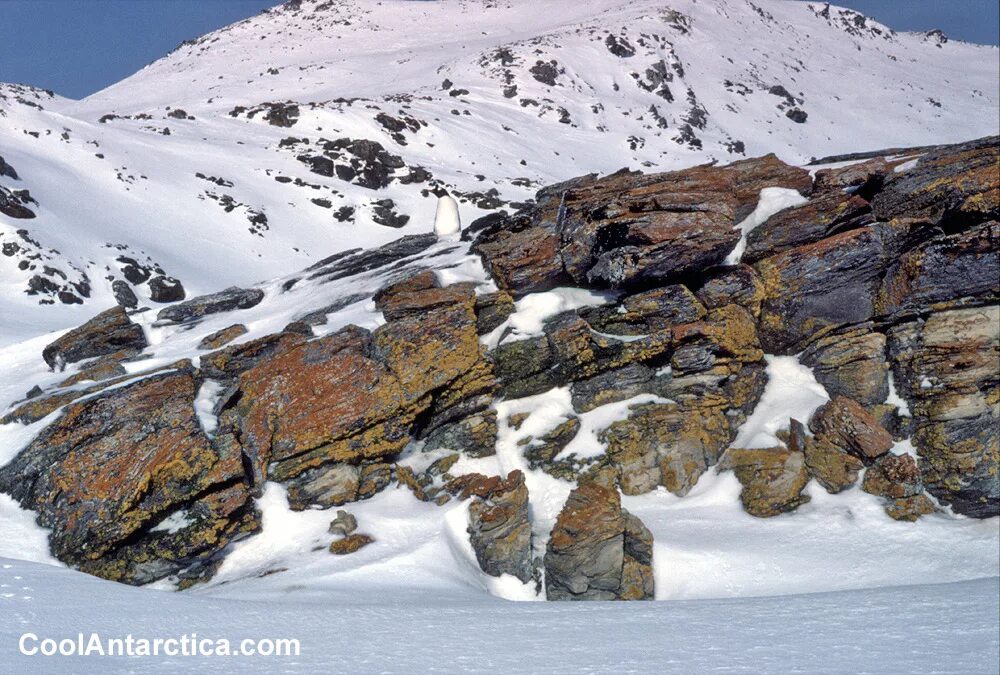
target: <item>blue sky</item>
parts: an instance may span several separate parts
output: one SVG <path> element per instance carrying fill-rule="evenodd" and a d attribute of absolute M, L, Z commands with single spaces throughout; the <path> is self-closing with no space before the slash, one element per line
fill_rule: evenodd
<path fill-rule="evenodd" d="M 21 82 L 51 89 L 65 96 L 80 98 L 122 79 L 170 51 L 185 39 L 191 39 L 277 4 L 278 0 L 0 0 L 0 81 Z M 835 4 L 851 7 L 871 16 L 897 30 L 926 30 L 939 27 L 950 37 L 988 44 L 997 44 L 1000 30 L 1000 0 L 838 0 Z"/>

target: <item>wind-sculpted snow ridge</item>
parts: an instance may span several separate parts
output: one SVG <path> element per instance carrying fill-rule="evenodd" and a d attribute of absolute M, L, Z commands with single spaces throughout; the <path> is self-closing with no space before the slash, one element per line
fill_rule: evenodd
<path fill-rule="evenodd" d="M 20 85 L 0 85 L 0 308 L 5 318 L 2 344 L 78 323 L 115 300 L 127 307 L 176 299 L 282 274 L 337 250 L 376 246 L 403 235 L 427 231 L 442 188 L 456 197 L 466 221 L 502 209 L 514 212 L 540 187 L 591 171 L 608 173 L 623 167 L 654 171 L 775 152 L 791 163 L 863 149 L 938 144 L 997 132 L 995 50 L 931 36 L 898 34 L 856 13 L 819 3 L 731 0 L 614 2 L 610 0 L 533 2 L 304 0 L 283 5 L 190 42 L 114 86 L 78 102 Z"/>
<path fill-rule="evenodd" d="M 289 275 L 150 308 L 111 307 L 72 331 L 15 344 L 0 351 L 0 493 L 0 530 L 20 533 L 0 554 L 49 558 L 112 581 L 223 593 L 350 592 L 374 587 L 420 594 L 462 588 L 516 600 L 638 600 L 760 595 L 960 580 L 995 574 L 1000 508 L 998 410 L 998 137 L 806 170 L 767 156 L 670 172 L 591 174 L 541 189 L 519 212 L 474 222 L 460 235 L 408 234 L 382 246 L 335 253 Z M 47 529 L 47 551 L 28 521 Z"/>

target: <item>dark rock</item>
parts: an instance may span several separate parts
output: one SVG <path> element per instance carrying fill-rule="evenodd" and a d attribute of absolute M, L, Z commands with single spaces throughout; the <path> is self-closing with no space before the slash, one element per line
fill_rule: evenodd
<path fill-rule="evenodd" d="M 901 499 L 915 496 L 923 491 L 921 476 L 915 459 L 910 455 L 902 455 L 886 454 L 880 458 L 866 471 L 862 487 L 864 491 L 877 496 L 887 497 L 893 499 Z"/>
<path fill-rule="evenodd" d="M 540 438 L 534 439 L 528 438 L 523 453 L 531 469 L 541 468 L 548 473 L 562 477 L 569 477 L 575 480 L 574 462 L 572 458 L 568 461 L 564 460 L 556 461 L 556 457 L 576 436 L 580 428 L 579 418 L 571 417 Z"/>
<path fill-rule="evenodd" d="M 654 369 L 641 364 L 633 363 L 621 368 L 601 373 L 590 378 L 573 382 L 571 388 L 573 409 L 580 413 L 587 412 L 603 405 L 629 399 L 642 394 L 656 393 L 658 384 Z"/>
<path fill-rule="evenodd" d="M 608 333 L 626 335 L 642 335 L 669 328 L 670 326 L 697 321 L 705 317 L 706 309 L 687 287 L 680 285 L 670 285 L 628 296 L 615 305 L 604 305 L 580 311 L 582 317 L 596 329 Z"/>
<path fill-rule="evenodd" d="M 874 221 L 869 203 L 860 196 L 838 192 L 830 192 L 813 198 L 803 205 L 782 210 L 748 233 L 746 249 L 742 257 L 743 262 L 752 263 L 792 248 L 815 242 L 837 233 L 865 226 Z"/>
<path fill-rule="evenodd" d="M 753 268 L 747 265 L 737 265 L 709 274 L 702 284 L 695 291 L 697 299 L 708 309 L 715 309 L 730 304 L 736 304 L 745 308 L 756 318 L 760 315 L 761 305 L 764 295 L 763 284 Z"/>
<path fill-rule="evenodd" d="M 112 290 L 116 303 L 120 306 L 129 309 L 135 309 L 138 305 L 138 299 L 131 287 L 126 281 L 120 280 L 115 280 L 112 284 Z"/>
<path fill-rule="evenodd" d="M 158 275 L 149 280 L 150 296 L 152 301 L 160 303 L 166 303 L 179 301 L 184 299 L 186 294 L 182 284 L 179 280 L 162 275 Z"/>
<path fill-rule="evenodd" d="M 123 308 L 119 306 L 101 313 L 83 325 L 70 331 L 45 347 L 43 351 L 43 359 L 52 369 L 61 368 L 66 364 L 113 353 L 125 349 L 141 350 L 149 345 L 141 327 L 131 322 Z"/>
<path fill-rule="evenodd" d="M 236 287 L 231 287 L 216 293 L 196 297 L 184 302 L 162 309 L 157 315 L 157 321 L 176 323 L 185 323 L 198 320 L 208 315 L 240 309 L 247 309 L 255 306 L 261 302 L 265 293 L 259 289 L 244 289 Z"/>

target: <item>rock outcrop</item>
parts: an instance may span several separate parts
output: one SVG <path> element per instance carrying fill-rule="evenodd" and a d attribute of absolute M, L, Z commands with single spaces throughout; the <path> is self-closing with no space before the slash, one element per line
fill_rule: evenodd
<path fill-rule="evenodd" d="M 507 573 L 526 583 L 533 577 L 533 566 L 531 550 L 531 528 L 528 515 L 528 491 L 521 471 L 512 471 L 505 479 L 492 481 L 480 476 L 472 492 L 474 496 L 469 506 L 469 520 L 468 533 L 480 567 L 487 574 L 498 577 Z"/>
<path fill-rule="evenodd" d="M 640 520 L 622 508 L 619 491 L 607 480 L 587 480 L 571 492 L 551 534 L 544 559 L 546 597 L 550 600 L 648 600 L 654 598 L 654 582 L 652 572 L 652 535 Z"/>
<path fill-rule="evenodd" d="M 62 369 L 66 364 L 75 363 L 85 359 L 103 356 L 124 350 L 141 350 L 148 346 L 144 333 L 141 327 L 131 321 L 123 308 L 115 307 L 99 314 L 81 326 L 68 332 L 44 348 L 42 356 L 47 364 L 54 369 Z"/>

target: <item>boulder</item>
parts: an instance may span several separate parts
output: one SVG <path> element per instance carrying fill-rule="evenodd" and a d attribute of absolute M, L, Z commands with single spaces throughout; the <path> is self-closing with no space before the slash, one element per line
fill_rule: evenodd
<path fill-rule="evenodd" d="M 117 306 L 99 314 L 83 325 L 70 331 L 45 347 L 42 355 L 46 363 L 53 369 L 62 369 L 67 363 L 74 363 L 85 359 L 107 355 L 123 350 L 142 350 L 149 345 L 141 327 L 131 321 L 123 308 Z"/>
<path fill-rule="evenodd" d="M 410 317 L 418 318 L 424 313 L 431 310 L 469 302 L 474 299 L 474 285 L 466 283 L 457 284 L 442 288 L 433 271 L 427 270 L 382 288 L 374 296 L 375 305 L 387 321 Z"/>
<path fill-rule="evenodd" d="M 862 489 L 870 494 L 895 499 L 899 499 L 916 496 L 923 491 L 921 476 L 916 461 L 913 456 L 906 454 L 902 455 L 886 454 L 880 458 L 866 471 L 862 485 Z"/>
<path fill-rule="evenodd" d="M 222 291 L 204 296 L 199 296 L 163 309 L 157 315 L 157 320 L 161 322 L 178 323 L 186 323 L 198 320 L 208 315 L 240 309 L 246 309 L 254 307 L 263 300 L 264 292 L 257 288 L 246 289 L 235 287 L 231 287 Z"/>
<path fill-rule="evenodd" d="M 138 300 L 130 284 L 123 280 L 119 279 L 112 282 L 112 292 L 116 302 L 120 306 L 127 309 L 135 309 L 138 305 Z"/>
<path fill-rule="evenodd" d="M 544 558 L 546 596 L 548 600 L 648 600 L 654 597 L 652 569 L 652 536 L 642 523 L 622 508 L 620 495 L 612 485 L 600 480 L 588 480 L 571 492 L 553 528 Z"/>
<path fill-rule="evenodd" d="M 170 277 L 162 275 L 158 275 L 150 279 L 148 283 L 150 291 L 150 297 L 152 301 L 159 303 L 169 303 L 183 300 L 186 296 L 185 290 L 180 280 Z"/>
<path fill-rule="evenodd" d="M 553 288 L 570 278 L 578 285 L 621 287 L 659 283 L 721 262 L 735 247 L 741 236 L 735 225 L 754 209 L 761 189 L 776 186 L 811 191 L 809 172 L 785 164 L 772 155 L 746 160 L 723 167 L 703 166 L 668 173 L 645 175 L 624 171 L 597 180 L 589 176 L 545 189 L 538 197 L 536 205 L 482 231 L 474 246 L 500 287 L 518 295 Z"/>
<path fill-rule="evenodd" d="M 199 384 L 190 369 L 154 375 L 71 405 L 0 472 L 0 490 L 10 494 L 26 508 L 37 511 L 39 523 L 49 529 L 52 552 L 59 559 L 88 573 L 132 584 L 144 584 L 185 570 L 194 579 L 192 568 L 209 572 L 228 544 L 258 529 L 259 523 L 239 450 L 212 443 L 202 430 L 193 406 Z"/>
<path fill-rule="evenodd" d="M 882 427 L 871 413 L 867 411 L 857 402 L 843 396 L 836 396 L 816 410 L 809 423 L 810 429 L 818 439 L 857 457 L 869 465 L 879 457 L 886 454 L 895 445 L 891 435 Z"/>
<path fill-rule="evenodd" d="M 487 574 L 498 577 L 504 574 L 509 574 L 526 583 L 533 577 L 533 568 L 528 503 L 528 492 L 522 472 L 516 470 L 509 473 L 506 479 L 500 480 L 487 493 L 475 496 L 469 506 L 469 518 L 468 533 L 480 567 Z"/>
<path fill-rule="evenodd" d="M 344 510 L 338 510 L 336 516 L 331 522 L 328 531 L 332 534 L 342 536 L 346 536 L 356 531 L 358 525 L 356 517 L 352 514 Z"/>
<path fill-rule="evenodd" d="M 743 487 L 740 498 L 745 510 L 751 515 L 757 517 L 773 517 L 793 510 L 810 500 L 810 496 L 801 494 L 809 479 L 803 453 L 780 447 L 763 449 L 729 448 L 720 464 L 720 470 L 732 470 Z"/>

